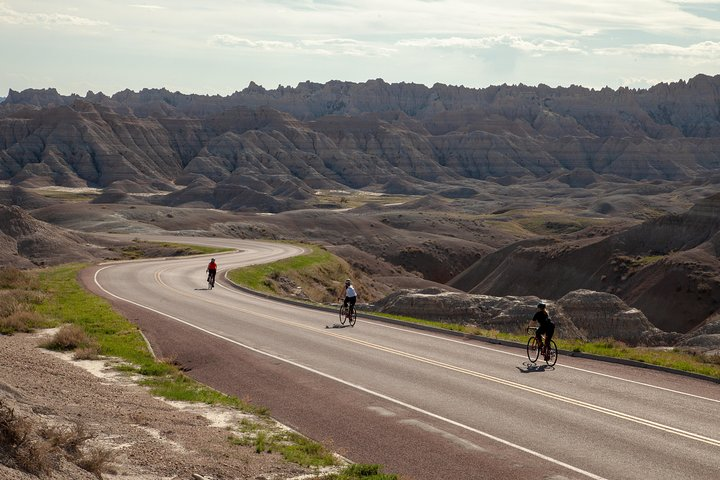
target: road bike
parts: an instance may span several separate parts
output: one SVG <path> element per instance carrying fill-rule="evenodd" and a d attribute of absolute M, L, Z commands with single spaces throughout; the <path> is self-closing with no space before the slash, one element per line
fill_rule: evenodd
<path fill-rule="evenodd" d="M 339 311 L 339 317 L 341 325 L 344 325 L 347 320 L 352 328 L 355 325 L 357 316 L 355 308 L 350 309 L 349 305 L 341 304 Z"/>
<path fill-rule="evenodd" d="M 537 327 L 533 327 L 527 326 L 527 333 L 531 335 L 527 343 L 527 357 L 531 363 L 535 363 L 538 359 L 543 349 L 543 345 L 542 340 L 539 344 L 536 335 Z M 558 354 L 557 347 L 554 341 L 550 339 L 549 351 L 549 355 L 546 360 L 545 360 L 548 366 L 554 366 L 557 360 Z M 542 335 L 543 342 L 547 336 Z"/>

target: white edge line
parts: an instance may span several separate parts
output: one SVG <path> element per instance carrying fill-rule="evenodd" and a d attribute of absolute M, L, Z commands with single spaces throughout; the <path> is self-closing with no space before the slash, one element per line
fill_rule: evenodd
<path fill-rule="evenodd" d="M 156 313 L 220 339 L 224 340 L 251 351 L 289 364 L 361 391 L 395 404 L 480 435 L 510 447 L 596 480 L 608 480 L 603 477 L 599 476 L 543 454 L 503 439 L 461 423 L 428 411 L 402 401 L 328 374 L 302 364 L 277 356 L 223 336 L 173 316 L 147 306 L 121 297 L 110 292 L 100 285 L 97 276 L 102 271 L 112 266 L 106 266 L 96 271 L 94 275 L 95 284 L 105 293 L 117 299 Z"/>

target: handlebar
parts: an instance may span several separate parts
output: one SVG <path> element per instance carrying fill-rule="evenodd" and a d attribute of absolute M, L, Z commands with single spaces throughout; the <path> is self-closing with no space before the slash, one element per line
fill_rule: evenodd
<path fill-rule="evenodd" d="M 529 334 L 533 334 L 537 331 L 538 327 L 529 326 L 526 328 L 526 332 Z"/>

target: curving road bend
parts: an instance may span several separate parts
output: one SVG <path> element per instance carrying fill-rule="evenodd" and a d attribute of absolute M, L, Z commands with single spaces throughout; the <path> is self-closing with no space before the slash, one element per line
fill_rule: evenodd
<path fill-rule="evenodd" d="M 337 315 L 264 299 L 232 288 L 223 278 L 226 270 L 249 264 L 268 262 L 300 253 L 302 249 L 289 245 L 238 240 L 182 237 L 182 242 L 234 247 L 238 252 L 217 255 L 219 283 L 209 292 L 205 280 L 206 256 L 108 264 L 84 273 L 84 281 L 91 290 L 108 298 L 115 307 L 140 326 L 159 357 L 173 358 L 196 379 L 215 388 L 268 407 L 275 418 L 357 462 L 384 464 L 387 472 L 398 473 L 406 479 L 634 479 L 716 479 L 720 470 L 720 385 L 711 382 L 644 369 L 561 356 L 554 369 L 530 366 L 521 350 L 358 318 L 355 328 L 335 328 Z M 142 236 L 149 240 L 178 241 L 178 237 Z"/>

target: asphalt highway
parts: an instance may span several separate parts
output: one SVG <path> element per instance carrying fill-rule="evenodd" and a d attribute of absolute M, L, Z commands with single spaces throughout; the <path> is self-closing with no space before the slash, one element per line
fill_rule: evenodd
<path fill-rule="evenodd" d="M 339 327 L 338 315 L 266 299 L 234 289 L 223 277 L 228 270 L 244 265 L 267 262 L 302 252 L 297 246 L 240 240 L 182 238 L 182 242 L 233 247 L 239 251 L 215 255 L 219 266 L 217 286 L 208 291 L 204 275 L 209 256 L 105 264 L 85 273 L 86 286 L 107 298 L 142 329 L 158 357 L 173 358 L 193 377 L 215 388 L 269 408 L 273 417 L 356 462 L 384 464 L 386 472 L 401 474 L 404 479 L 684 479 L 715 479 L 720 477 L 720 384 L 658 371 L 562 356 L 553 369 L 529 363 L 523 350 L 358 317 L 354 328 Z M 146 237 L 177 241 L 178 237 Z M 535 309 L 528 305 L 529 318 Z"/>

